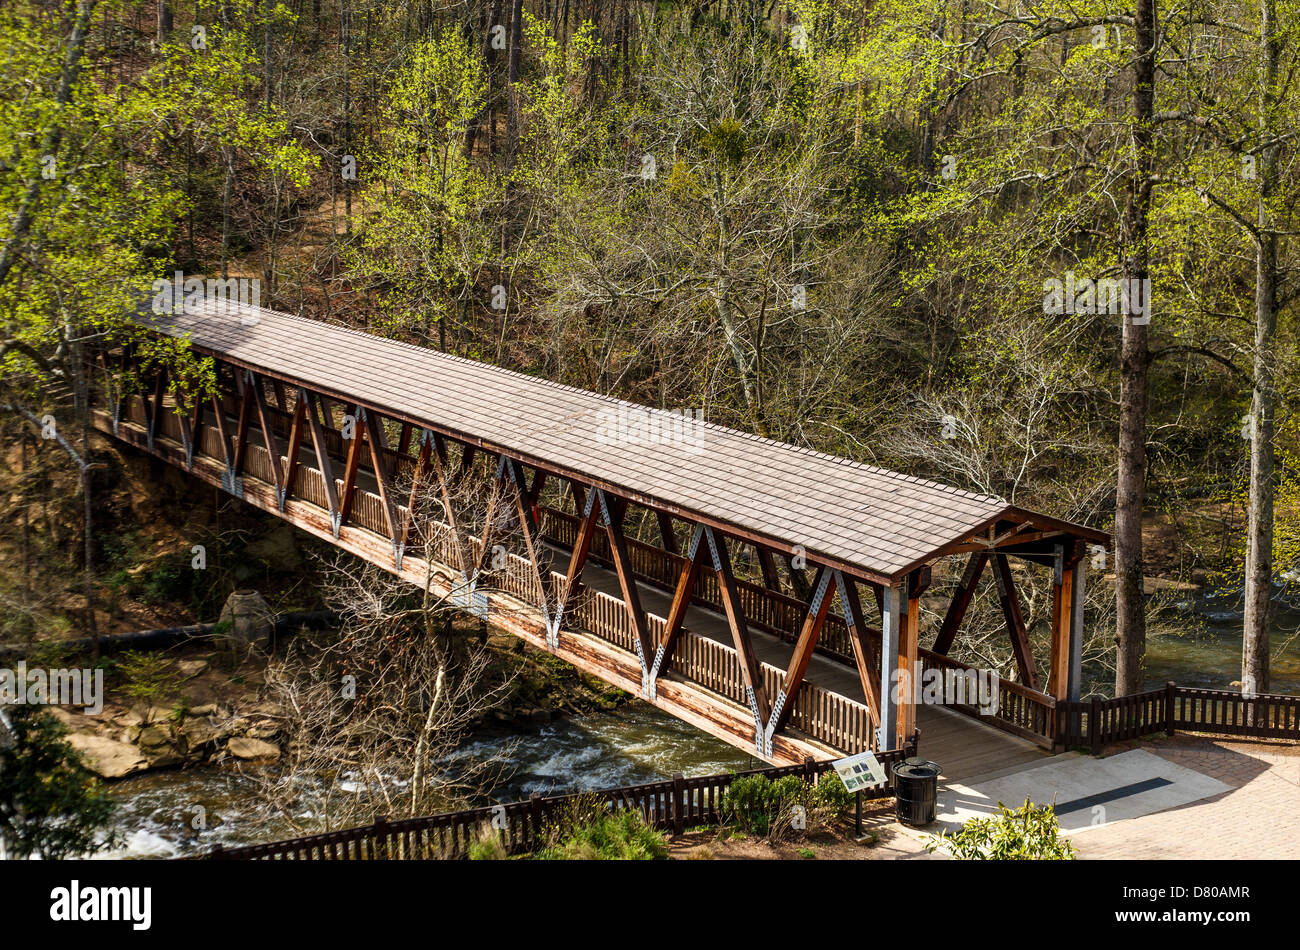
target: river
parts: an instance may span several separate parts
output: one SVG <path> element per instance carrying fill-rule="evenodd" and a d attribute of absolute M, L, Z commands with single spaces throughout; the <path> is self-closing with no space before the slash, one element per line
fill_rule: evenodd
<path fill-rule="evenodd" d="M 634 701 L 617 710 L 480 735 L 463 746 L 449 767 L 496 758 L 507 766 L 496 787 L 485 791 L 484 800 L 514 801 L 533 793 L 552 794 L 663 779 L 675 772 L 696 776 L 757 767 L 761 762 L 644 703 Z M 122 845 L 103 857 L 170 857 L 204 851 L 218 844 L 228 847 L 302 834 L 287 821 L 269 822 L 255 820 L 255 782 L 231 770 L 206 768 L 153 773 L 115 783 L 112 790 L 120 805 L 116 823 L 122 834 Z M 1151 638 L 1147 661 L 1147 682 L 1154 685 L 1173 680 L 1183 685 L 1225 689 L 1239 676 L 1242 632 L 1239 599 L 1198 593 L 1177 606 L 1187 620 L 1184 633 Z M 1274 619 L 1271 691 L 1300 695 L 1300 644 L 1290 642 L 1300 624 L 1300 604 L 1279 601 Z M 295 817 L 301 826 L 314 825 L 310 812 Z M 203 831 L 194 827 L 201 816 Z"/>

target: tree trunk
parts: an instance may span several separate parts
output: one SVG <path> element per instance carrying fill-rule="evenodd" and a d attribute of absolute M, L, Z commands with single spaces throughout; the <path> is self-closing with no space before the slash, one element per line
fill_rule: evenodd
<path fill-rule="evenodd" d="M 1120 419 L 1115 529 L 1116 621 L 1116 694 L 1122 695 L 1141 691 L 1143 684 L 1143 665 L 1146 643 L 1142 523 L 1145 489 L 1149 349 L 1147 325 L 1137 324 L 1132 315 L 1124 313 L 1121 356 Z M 1152 120 L 1154 111 L 1156 0 L 1137 0 L 1135 15 L 1135 44 L 1132 143 L 1134 158 L 1128 198 L 1123 219 L 1123 273 L 1129 282 L 1149 280 L 1148 222 L 1151 199 L 1153 156 Z"/>
<path fill-rule="evenodd" d="M 1274 444 L 1276 399 L 1274 339 L 1277 321 L 1278 275 L 1278 247 L 1269 206 L 1277 186 L 1277 146 L 1266 146 L 1259 155 L 1259 192 L 1257 209 L 1254 382 L 1250 423 L 1251 472 L 1249 489 L 1242 670 L 1242 693 L 1249 697 L 1269 688 L 1269 619 L 1273 574 L 1275 448 Z M 1271 35 L 1275 27 L 1275 0 L 1264 0 L 1261 10 L 1259 115 L 1262 141 L 1271 141 L 1278 66 L 1278 41 Z"/>

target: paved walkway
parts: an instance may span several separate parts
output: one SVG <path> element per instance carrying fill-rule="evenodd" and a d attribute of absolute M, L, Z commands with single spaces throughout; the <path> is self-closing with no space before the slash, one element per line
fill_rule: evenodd
<path fill-rule="evenodd" d="M 1300 859 L 1300 743 L 1279 741 L 1240 742 L 1230 739 L 1181 734 L 1171 738 L 1133 744 L 1176 765 L 1204 774 L 1230 787 L 1225 792 L 1169 810 L 1093 828 L 1072 837 L 1082 859 Z"/>

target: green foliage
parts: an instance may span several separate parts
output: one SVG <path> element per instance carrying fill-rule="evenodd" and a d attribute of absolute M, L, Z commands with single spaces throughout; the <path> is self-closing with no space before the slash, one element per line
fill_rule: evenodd
<path fill-rule="evenodd" d="M 11 859 L 34 857 L 57 859 L 87 855 L 113 844 L 111 829 L 114 802 L 100 782 L 83 766 L 75 749 L 64 740 L 65 730 L 55 718 L 40 707 L 10 706 L 5 712 L 15 732 L 11 742 L 0 741 L 0 837 Z"/>
<path fill-rule="evenodd" d="M 955 858 L 970 860 L 1072 860 L 1077 852 L 1070 841 L 1060 835 L 1058 820 L 1051 806 L 1036 807 L 1027 798 L 1023 806 L 1013 811 L 1000 802 L 997 815 L 969 820 L 961 830 L 932 837 L 926 848 L 932 852 L 944 846 Z"/>
<path fill-rule="evenodd" d="M 494 828 L 490 824 L 486 824 L 480 830 L 476 838 L 470 842 L 467 852 L 468 860 L 505 860 L 509 857 L 504 846 L 501 832 Z"/>
<path fill-rule="evenodd" d="M 566 829 L 554 844 L 538 853 L 537 858 L 547 860 L 662 860 L 667 858 L 669 850 L 666 837 L 648 826 L 638 811 L 630 809 L 599 814 Z"/>
<path fill-rule="evenodd" d="M 761 837 L 776 836 L 790 828 L 796 815 L 801 815 L 806 830 L 815 810 L 825 811 L 824 801 L 819 801 L 816 789 L 797 776 L 787 776 L 774 780 L 762 775 L 737 777 L 725 791 L 720 808 L 724 821 L 733 822 L 746 832 Z M 834 797 L 828 786 L 823 799 Z"/>
<path fill-rule="evenodd" d="M 126 651 L 118 662 L 118 669 L 124 678 L 124 692 L 148 706 L 161 705 L 177 696 L 183 681 L 172 660 L 164 654 L 139 651 Z"/>
<path fill-rule="evenodd" d="M 820 776 L 813 789 L 811 799 L 814 806 L 828 811 L 837 817 L 841 817 L 855 806 L 855 795 L 846 789 L 838 774 L 833 770 L 829 770 Z"/>

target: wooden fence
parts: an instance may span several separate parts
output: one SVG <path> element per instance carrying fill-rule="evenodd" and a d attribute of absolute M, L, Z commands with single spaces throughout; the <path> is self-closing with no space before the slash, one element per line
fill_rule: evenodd
<path fill-rule="evenodd" d="M 1170 681 L 1164 688 L 1110 699 L 1095 699 L 1085 702 L 1056 702 L 1058 744 L 1067 747 L 1087 746 L 1096 754 L 1108 743 L 1136 738 L 1162 731 L 1172 736 L 1177 730 L 1259 738 L 1300 739 L 1300 696 L 1264 694 L 1248 698 L 1237 692 L 1178 686 Z"/>
<path fill-rule="evenodd" d="M 803 764 L 692 778 L 675 775 L 673 779 L 597 791 L 549 797 L 533 795 L 528 800 L 423 817 L 390 821 L 382 817 L 371 825 L 271 843 L 228 849 L 217 847 L 197 859 L 216 860 L 325 860 L 450 859 L 466 857 L 470 846 L 487 829 L 495 829 L 508 854 L 524 854 L 545 846 L 551 833 L 584 809 L 635 810 L 654 828 L 679 835 L 691 826 L 722 823 L 724 794 L 736 777 L 760 775 L 773 779 L 794 775 L 811 782 L 832 768 L 830 761 L 807 761 Z M 918 754 L 918 736 L 914 736 L 905 748 L 877 754 L 886 769 L 887 782 L 864 793 L 867 798 L 888 797 L 893 791 L 893 768 L 905 758 Z"/>

